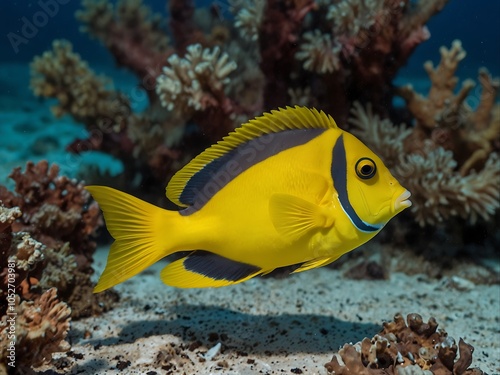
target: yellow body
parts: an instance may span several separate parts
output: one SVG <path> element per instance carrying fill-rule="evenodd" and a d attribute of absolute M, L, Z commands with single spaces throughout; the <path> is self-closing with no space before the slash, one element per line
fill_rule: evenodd
<path fill-rule="evenodd" d="M 392 217 L 410 205 L 409 194 L 393 177 L 380 159 L 355 137 L 337 127 L 331 118 L 317 111 L 297 107 L 273 112 L 244 125 L 221 142 L 201 154 L 175 176 L 167 188 L 167 196 L 180 205 L 184 205 L 180 196 L 191 177 L 202 170 L 207 163 L 263 135 L 301 129 L 305 132 L 320 129 L 320 133 L 304 143 L 284 149 L 253 164 L 253 160 L 276 140 L 271 137 L 244 149 L 244 155 L 228 169 L 231 180 L 219 177 L 197 187 L 195 197 L 205 198 L 204 203 L 196 209 L 181 211 L 167 211 L 110 188 L 96 186 L 88 188 L 103 210 L 109 231 L 116 240 L 111 249 L 106 269 L 95 290 L 104 290 L 134 275 L 158 260 L 177 251 L 193 250 L 195 254 L 209 255 L 206 267 L 196 260 L 191 267 L 183 258 L 168 265 L 162 272 L 162 279 L 166 284 L 179 287 L 216 287 L 239 283 L 257 275 L 267 273 L 278 267 L 301 264 L 300 271 L 325 265 L 372 238 Z M 332 151 L 336 145 L 338 154 L 344 150 L 345 160 L 338 169 L 346 168 L 337 175 Z M 348 195 L 340 198 L 334 179 L 345 175 L 345 189 Z M 358 216 L 371 229 L 364 231 L 356 226 L 351 216 Z M 229 270 L 237 275 L 224 276 L 224 269 L 229 264 Z M 352 207 L 351 211 L 345 208 L 347 199 Z M 243 272 L 237 272 L 241 263 Z M 250 164 L 242 169 L 242 163 Z M 362 174 L 374 174 L 368 178 Z"/>

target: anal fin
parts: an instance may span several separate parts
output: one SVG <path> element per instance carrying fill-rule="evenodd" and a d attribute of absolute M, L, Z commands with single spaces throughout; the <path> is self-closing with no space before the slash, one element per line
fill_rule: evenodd
<path fill-rule="evenodd" d="M 181 288 L 197 288 L 220 287 L 236 284 L 245 281 L 262 273 L 262 270 L 258 267 L 253 265 L 232 260 L 210 252 L 198 250 L 181 259 L 173 262 L 164 268 L 161 273 L 161 278 L 164 283 L 171 286 Z"/>

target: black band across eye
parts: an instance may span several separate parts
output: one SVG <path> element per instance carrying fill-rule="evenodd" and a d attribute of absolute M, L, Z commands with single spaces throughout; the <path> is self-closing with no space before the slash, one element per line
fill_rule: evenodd
<path fill-rule="evenodd" d="M 362 179 L 369 179 L 373 177 L 376 173 L 376 165 L 375 163 L 372 159 L 368 158 L 362 158 L 357 161 L 357 162 L 355 166 L 355 170 L 357 175 Z"/>

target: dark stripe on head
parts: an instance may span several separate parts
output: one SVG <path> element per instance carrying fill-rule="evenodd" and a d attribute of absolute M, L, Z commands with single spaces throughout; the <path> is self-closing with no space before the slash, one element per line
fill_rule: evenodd
<path fill-rule="evenodd" d="M 332 177 L 334 186 L 338 194 L 340 203 L 342 208 L 351 221 L 360 231 L 367 232 L 374 232 L 380 230 L 382 226 L 373 226 L 363 221 L 356 213 L 349 200 L 347 186 L 347 165 L 345 148 L 342 134 L 337 140 L 333 150 L 333 156 L 331 170 Z"/>
<path fill-rule="evenodd" d="M 188 207 L 178 212 L 183 215 L 189 215 L 200 209 L 220 190 L 240 174 L 252 166 L 270 157 L 290 148 L 304 144 L 323 133 L 326 129 L 293 129 L 276 133 L 264 134 L 240 145 L 204 166 L 201 170 L 195 173 L 187 183 L 179 198 L 182 203 L 188 205 Z"/>
<path fill-rule="evenodd" d="M 212 279 L 217 280 L 237 281 L 247 277 L 261 270 L 259 267 L 244 263 L 235 261 L 229 259 L 207 251 L 198 250 L 188 256 L 183 263 L 186 270 L 203 275 Z"/>

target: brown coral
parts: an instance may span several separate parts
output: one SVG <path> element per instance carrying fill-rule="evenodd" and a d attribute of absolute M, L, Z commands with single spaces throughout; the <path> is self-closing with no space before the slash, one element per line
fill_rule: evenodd
<path fill-rule="evenodd" d="M 57 117 L 68 113 L 78 121 L 84 123 L 90 132 L 90 137 L 85 141 L 79 140 L 69 147 L 78 153 L 83 151 L 107 149 L 122 159 L 126 159 L 132 148 L 132 144 L 126 134 L 126 130 L 131 114 L 130 104 L 127 98 L 113 89 L 110 81 L 96 75 L 72 48 L 71 42 L 63 40 L 57 40 L 53 42 L 52 51 L 47 51 L 41 56 L 36 56 L 31 65 L 31 88 L 36 96 L 58 99 L 58 104 L 51 109 Z"/>
<path fill-rule="evenodd" d="M 483 68 L 480 72 L 480 81 L 483 88 L 476 111 L 472 110 L 466 103 L 473 84 L 471 80 L 466 80 L 461 90 L 455 95 L 454 90 L 458 80 L 454 75 L 459 63 L 466 55 L 458 41 L 455 41 L 450 50 L 441 48 L 441 63 L 434 69 L 428 61 L 425 66 L 429 74 L 432 85 L 427 98 L 418 94 L 409 86 L 400 88 L 399 92 L 407 101 L 409 111 L 415 116 L 415 126 L 411 128 L 404 126 L 394 127 L 388 119 L 383 120 L 373 113 L 369 105 L 365 111 L 358 103 L 354 105 L 350 122 L 355 128 L 353 132 L 368 144 L 370 148 L 380 155 L 401 183 L 412 192 L 412 211 L 417 221 L 421 226 L 438 224 L 452 217 L 461 217 L 473 224 L 480 218 L 487 221 L 492 219 L 500 206 L 498 198 L 500 194 L 500 162 L 495 144 L 500 128 L 500 120 L 497 114 L 500 110 L 500 105 L 494 103 L 500 84 L 499 80 L 493 80 Z"/>
<path fill-rule="evenodd" d="M 159 24 L 159 17 L 155 15 L 139 0 L 121 0 L 114 6 L 104 1 L 85 1 L 77 16 L 84 24 L 85 31 L 102 41 L 111 51 L 119 64 L 129 68 L 138 75 L 142 88 L 146 90 L 151 106 L 141 114 L 133 113 L 129 99 L 122 93 L 114 90 L 111 80 L 96 75 L 73 49 L 70 43 L 63 40 L 53 42 L 53 49 L 34 59 L 31 66 L 32 78 L 31 87 L 36 96 L 58 98 L 58 104 L 53 108 L 55 115 L 70 114 L 77 121 L 84 123 L 89 133 L 88 139 L 78 139 L 67 147 L 71 151 L 77 153 L 93 150 L 104 151 L 123 161 L 124 173 L 130 180 L 139 174 L 146 179 L 151 175 L 162 182 L 176 171 L 171 165 L 179 165 L 178 161 L 183 155 L 173 147 L 181 141 L 188 144 L 194 141 L 175 138 L 177 127 L 194 118 L 211 142 L 219 139 L 235 126 L 232 116 L 235 109 L 231 100 L 226 97 L 222 88 L 217 86 L 234 67 L 225 72 L 231 64 L 226 64 L 227 55 L 222 53 L 214 74 L 223 74 L 212 81 L 210 74 L 203 74 L 204 80 L 192 80 L 201 84 L 199 91 L 195 86 L 192 91 L 194 97 L 189 104 L 176 110 L 181 113 L 172 114 L 160 107 L 160 99 L 156 92 L 156 81 L 173 50 L 168 48 L 168 41 Z M 172 12 L 172 21 L 192 17 L 183 11 L 190 7 L 188 2 L 171 2 Z M 184 33 L 186 25 L 181 27 L 185 41 L 191 39 Z M 203 68 L 211 73 L 209 61 Z M 196 153 L 202 150 L 204 146 L 198 146 Z M 159 154 L 162 160 L 158 164 Z M 168 149 L 165 153 L 165 143 Z"/>
<path fill-rule="evenodd" d="M 112 53 L 118 65 L 127 67 L 136 73 L 140 78 L 143 86 L 149 93 L 153 93 L 151 84 L 160 72 L 163 63 L 171 52 L 168 47 L 168 39 L 161 26 L 161 16 L 152 13 L 149 8 L 143 5 L 141 0 L 121 0 L 114 5 L 105 0 L 86 0 L 82 3 L 83 9 L 77 12 L 77 17 L 83 24 L 83 30 L 101 41 Z"/>
<path fill-rule="evenodd" d="M 66 351 L 70 349 L 70 345 L 65 339 L 69 331 L 71 310 L 66 304 L 58 299 L 56 288 L 51 288 L 33 301 L 21 301 L 16 295 L 16 308 L 15 315 L 7 315 L 3 316 L 0 322 L 0 341 L 2 349 L 0 354 L 1 364 L 6 363 L 7 348 L 11 340 L 8 335 L 10 324 L 9 320 L 14 316 L 15 322 L 15 366 L 18 373 L 29 373 L 31 369 L 51 362 L 53 353 Z"/>
<path fill-rule="evenodd" d="M 57 247 L 68 241 L 76 254 L 82 257 L 80 261 L 90 263 L 96 245 L 89 237 L 100 222 L 98 205 L 90 202 L 90 194 L 85 190 L 82 183 L 64 176 L 59 176 L 59 168 L 55 163 L 50 167 L 47 161 L 42 161 L 36 164 L 28 162 L 23 173 L 19 167 L 14 170 L 9 177 L 15 181 L 15 193 L 10 192 L 4 187 L 0 187 L 0 197 L 7 207 L 19 207 L 23 213 L 22 219 L 13 224 L 13 230 L 30 232 L 35 238 L 51 247 Z"/>
<path fill-rule="evenodd" d="M 86 124 L 90 134 L 88 140 L 76 142 L 69 147 L 74 151 L 98 149 L 119 157 L 124 165 L 124 181 L 141 181 L 143 186 L 162 186 L 181 167 L 195 155 L 250 117 L 276 107 L 290 104 L 290 98 L 320 107 L 334 116 L 338 123 L 346 123 L 353 100 L 369 102 L 376 112 L 385 116 L 394 113 L 388 106 L 395 93 L 392 81 L 399 68 L 405 63 L 415 47 L 429 36 L 425 24 L 432 15 L 440 11 L 448 1 L 344 0 L 335 1 L 287 0 L 260 1 L 232 0 L 225 9 L 221 4 L 202 10 L 196 9 L 193 1 L 169 1 L 169 23 L 173 40 L 169 41 L 158 18 L 139 0 L 122 0 L 113 6 L 104 0 L 86 0 L 78 16 L 86 31 L 108 47 L 120 65 L 127 67 L 137 75 L 149 98 L 149 107 L 141 113 L 133 113 L 128 99 L 96 76 L 66 43 L 58 42 L 47 56 L 36 59 L 33 65 L 33 89 L 44 96 L 59 98 L 59 108 Z M 409 88 L 400 88 L 399 93 L 405 97 L 416 120 L 415 127 L 388 130 L 390 126 L 384 126 L 383 139 L 373 140 L 370 135 L 382 133 L 367 122 L 365 142 L 374 144 L 374 150 L 385 154 L 384 160 L 414 195 L 413 210 L 420 224 L 436 224 L 456 215 L 474 222 L 479 216 L 489 220 L 498 207 L 494 200 L 497 162 L 493 153 L 499 148 L 495 138 L 500 128 L 500 106 L 494 105 L 499 83 L 481 69 L 479 80 L 483 89 L 475 112 L 468 107 L 471 80 L 457 96 L 452 93 L 455 84 L 454 71 L 465 53 L 456 42 L 450 50 L 442 49 L 442 61 L 436 68 L 426 65 L 433 84 L 428 98 L 422 97 Z M 47 205 L 35 220 L 47 226 L 44 214 L 54 208 Z M 404 145 L 400 147 L 389 139 L 396 133 Z M 453 163 L 438 147 L 453 151 Z M 224 11 L 233 10 L 235 18 L 225 18 Z M 399 156 L 402 152 L 411 155 L 401 163 Z M 439 167 L 453 173 L 439 174 Z M 250 38 L 240 36 L 242 27 Z M 137 186 L 121 186 L 127 191 Z M 459 180 L 456 171 L 467 179 Z M 310 89 L 297 96 L 305 86 Z M 97 93 L 94 98 L 88 93 L 93 90 Z"/>
<path fill-rule="evenodd" d="M 494 148 L 493 142 L 497 139 L 500 129 L 500 119 L 495 115 L 499 110 L 500 105 L 495 105 L 495 101 L 500 85 L 500 80 L 492 78 L 485 69 L 480 69 L 479 78 L 482 88 L 482 92 L 477 110 L 473 111 L 467 103 L 468 96 L 475 84 L 472 80 L 465 80 L 457 94 L 453 93 L 459 80 L 454 74 L 460 62 L 466 55 L 459 40 L 455 40 L 450 49 L 441 48 L 441 61 L 435 69 L 429 60 L 423 65 L 432 83 L 427 98 L 415 92 L 411 86 L 400 87 L 398 93 L 406 100 L 408 108 L 415 119 L 415 127 L 411 136 L 406 139 L 405 148 L 407 152 L 420 152 L 425 149 L 424 144 L 429 140 L 433 147 L 442 147 L 453 152 L 454 158 L 458 163 L 458 168 L 462 176 L 469 174 L 473 168 L 477 171 L 483 168 Z"/>
<path fill-rule="evenodd" d="M 23 215 L 19 207 L 6 208 L 0 200 L 0 221 L 3 225 L 3 229 L 0 233 L 0 298 L 5 301 L 8 295 L 12 295 L 16 292 L 25 297 L 29 296 L 30 273 L 34 270 L 38 263 L 44 261 L 44 254 L 46 246 L 32 238 L 29 233 L 23 232 L 16 232 L 12 230 L 12 225 Z M 4 315 L 7 310 L 7 305 L 3 304 L 0 308 L 0 315 Z"/>
<path fill-rule="evenodd" d="M 332 81 L 318 82 L 318 85 L 329 85 L 329 90 L 344 96 L 348 95 L 348 101 L 357 100 L 371 102 L 377 111 L 384 112 L 387 108 L 385 103 L 390 102 L 391 91 L 380 90 L 390 85 L 400 67 L 404 65 L 417 45 L 429 38 L 430 34 L 425 25 L 430 17 L 441 10 L 448 0 L 415 2 L 394 0 L 350 0 L 330 1 L 321 1 L 320 12 L 315 16 L 324 20 L 318 24 L 332 36 L 332 46 L 339 46 L 335 52 L 339 67 L 335 70 L 343 72 Z M 345 107 L 329 105 L 333 107 L 330 112 L 342 121 L 347 114 Z M 329 70 L 316 71 L 325 75 Z M 344 82 L 345 76 L 349 76 L 348 80 Z M 296 57 L 302 58 L 302 54 Z"/>
<path fill-rule="evenodd" d="M 259 37 L 259 44 L 261 60 L 260 64 L 260 68 L 266 78 L 266 82 L 264 90 L 264 108 L 269 109 L 276 108 L 287 104 L 287 95 L 288 83 L 290 76 L 294 70 L 294 57 L 297 51 L 297 42 L 302 31 L 303 27 L 303 19 L 316 5 L 313 0 L 295 1 L 268 0 L 266 10 L 260 26 Z"/>
<path fill-rule="evenodd" d="M 424 39 L 424 23 L 445 4 L 447 0 L 417 2 L 386 0 L 329 1 L 315 2 L 311 0 L 232 1 L 226 10 L 222 4 L 214 5 L 199 18 L 193 1 L 169 1 L 169 25 L 174 39 L 170 43 L 158 16 L 149 10 L 141 0 L 120 0 L 115 5 L 105 0 L 86 0 L 77 15 L 84 30 L 107 46 L 119 64 L 133 71 L 148 94 L 150 107 L 141 114 L 134 114 L 127 98 L 96 77 L 66 43 L 58 42 L 45 58 L 37 58 L 31 68 L 34 72 L 33 87 L 36 94 L 58 98 L 60 109 L 86 124 L 91 136 L 69 146 L 72 151 L 101 150 L 116 156 L 123 161 L 126 179 L 157 179 L 161 183 L 188 159 L 247 119 L 266 110 L 289 104 L 289 92 L 307 85 L 313 88 L 310 95 L 319 106 L 333 115 L 341 122 L 346 119 L 352 97 L 371 100 L 376 109 L 385 108 L 380 104 L 390 102 L 391 80 L 417 44 Z M 224 51 L 239 64 L 234 78 L 229 84 L 219 85 L 234 67 L 228 63 L 214 60 L 214 69 L 204 69 L 208 72 L 183 79 L 176 63 L 189 59 L 194 45 L 202 51 Z M 188 136 L 187 125 L 193 122 L 198 126 L 198 133 L 193 137 Z M 173 113 L 159 108 L 160 95 L 164 104 L 180 113 Z M 328 19 L 325 7 L 343 16 Z M 223 13 L 228 10 L 234 11 L 235 19 L 226 19 Z M 93 88 L 98 95 L 91 97 L 89 88 Z M 329 75 L 326 79 L 317 76 L 316 72 Z M 238 30 L 246 30 L 242 38 Z M 412 28 L 404 26 L 411 21 Z"/>
<path fill-rule="evenodd" d="M 21 297 L 30 299 L 50 287 L 57 286 L 59 295 L 73 307 L 73 317 L 86 316 L 98 313 L 108 308 L 117 297 L 112 293 L 102 297 L 92 295 L 93 285 L 90 278 L 93 271 L 91 266 L 96 245 L 90 238 L 101 221 L 97 204 L 92 202 L 89 194 L 80 182 L 58 175 L 59 170 L 56 165 L 49 166 L 45 160 L 35 164 L 28 162 L 24 173 L 17 167 L 10 176 L 16 182 L 15 193 L 0 185 L 0 198 L 6 207 L 18 207 L 22 213 L 15 221 L 9 220 L 10 225 L 1 248 L 2 253 L 7 255 L 8 259 L 16 264 L 16 290 Z M 6 265 L 2 264 L 2 277 L 5 277 Z M 62 266 L 54 272 L 56 265 Z"/>
<path fill-rule="evenodd" d="M 449 337 L 445 331 L 437 329 L 438 325 L 435 319 L 431 317 L 426 324 L 419 314 L 409 314 L 406 320 L 398 313 L 392 322 L 385 323 L 382 331 L 371 339 L 367 338 L 355 344 L 346 344 L 333 356 L 332 361 L 325 365 L 328 371 L 337 375 L 399 375 L 403 374 L 438 375 L 479 375 L 484 373 L 476 368 L 471 368 L 473 348 L 460 339 L 458 348 L 453 338 Z M 457 353 L 461 357 L 456 361 Z"/>

